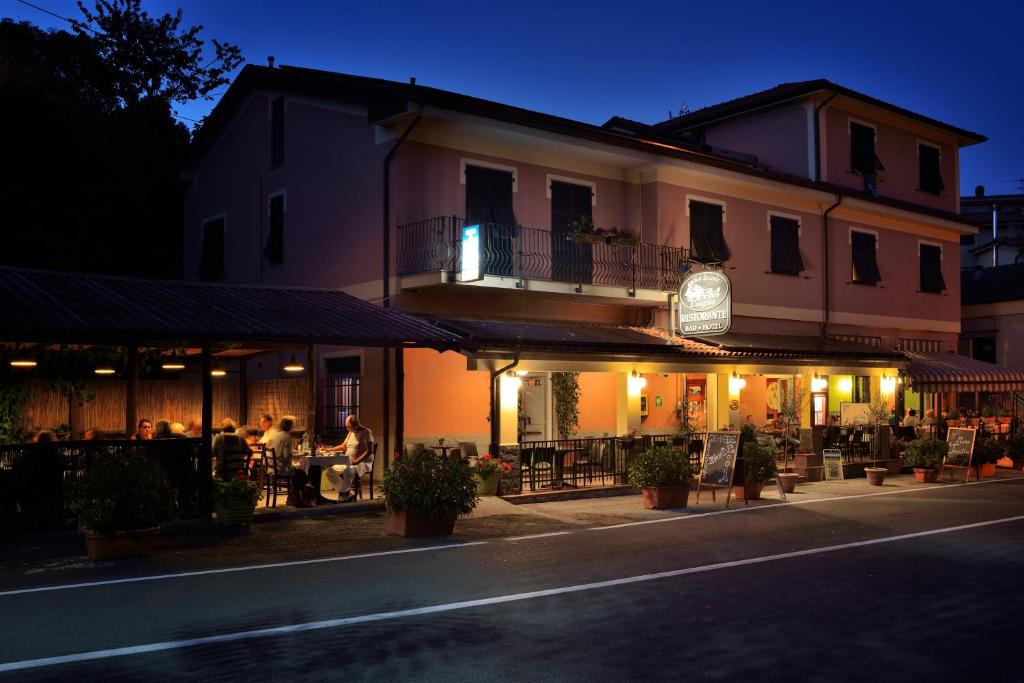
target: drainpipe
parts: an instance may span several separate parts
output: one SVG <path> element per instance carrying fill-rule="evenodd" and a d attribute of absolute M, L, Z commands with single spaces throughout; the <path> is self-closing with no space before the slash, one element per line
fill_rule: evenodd
<path fill-rule="evenodd" d="M 498 409 L 497 390 L 498 392 L 498 379 L 506 372 L 513 369 L 519 364 L 520 358 L 520 351 L 517 350 L 511 363 L 490 373 L 490 406 L 489 410 L 490 416 L 490 437 L 489 452 L 496 456 L 500 453 L 500 412 Z"/>
<path fill-rule="evenodd" d="M 418 123 L 423 112 L 419 110 L 413 120 L 386 154 L 383 163 L 382 221 L 383 225 L 382 238 L 382 260 L 383 290 L 382 307 L 390 308 L 390 176 L 391 164 L 399 148 Z M 390 414 L 390 400 L 391 360 L 390 349 L 384 347 L 383 352 L 382 421 L 383 449 L 383 468 L 387 468 L 389 464 L 389 437 L 391 425 Z"/>
<path fill-rule="evenodd" d="M 998 209 L 998 205 L 993 202 L 992 209 L 992 235 L 993 243 L 992 266 L 997 267 L 997 260 L 998 246 L 997 241 Z"/>
<path fill-rule="evenodd" d="M 819 113 L 830 101 L 836 97 L 838 93 L 833 92 L 830 96 L 814 109 L 814 136 L 815 156 L 814 181 L 820 182 L 821 178 L 821 164 L 820 141 L 820 118 Z"/>
<path fill-rule="evenodd" d="M 823 340 L 827 338 L 827 327 L 829 319 L 830 305 L 830 288 L 829 281 L 830 277 L 829 242 L 829 214 L 842 203 L 842 196 L 837 193 L 835 202 L 822 213 L 822 228 L 823 232 L 822 247 L 823 298 L 823 315 L 820 335 Z"/>

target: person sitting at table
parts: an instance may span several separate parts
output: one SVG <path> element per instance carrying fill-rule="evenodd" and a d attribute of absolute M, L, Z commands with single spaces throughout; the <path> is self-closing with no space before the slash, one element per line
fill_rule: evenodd
<path fill-rule="evenodd" d="M 161 419 L 156 421 L 152 438 L 155 440 L 179 438 L 185 438 L 184 434 L 175 433 L 169 420 Z"/>
<path fill-rule="evenodd" d="M 185 425 L 179 422 L 173 422 L 171 425 L 171 429 L 172 433 L 180 435 L 184 438 L 187 438 L 188 436 Z"/>
<path fill-rule="evenodd" d="M 362 476 L 370 472 L 373 466 L 373 459 L 371 453 L 371 446 L 374 442 L 372 432 L 361 424 L 355 415 L 349 415 L 346 419 L 346 426 L 348 433 L 342 443 L 335 447 L 325 449 L 325 452 L 337 452 L 342 451 L 350 457 L 350 465 L 334 465 L 326 471 L 326 476 L 339 495 L 339 502 L 350 502 L 355 500 L 355 493 L 350 491 L 351 485 L 356 475 Z"/>
<path fill-rule="evenodd" d="M 154 427 L 152 421 L 147 418 L 143 418 L 138 421 L 137 428 L 137 432 L 130 437 L 131 440 L 151 440 L 153 437 L 153 433 Z"/>
<path fill-rule="evenodd" d="M 274 426 L 274 419 L 272 415 L 268 414 L 263 414 L 259 421 L 259 427 L 262 432 L 262 435 L 257 443 L 264 444 L 269 444 L 274 437 L 279 432 L 278 428 Z"/>
<path fill-rule="evenodd" d="M 251 450 L 243 437 L 237 433 L 237 424 L 229 418 L 222 421 L 222 431 L 214 437 L 212 451 L 215 470 L 219 472 L 223 479 L 234 477 L 235 472 L 220 472 L 220 463 L 224 462 L 224 455 L 229 452 L 251 454 Z"/>
<path fill-rule="evenodd" d="M 909 409 L 907 412 L 907 416 L 903 419 L 902 426 L 905 427 L 912 427 L 916 428 L 920 425 L 920 421 L 916 409 Z"/>

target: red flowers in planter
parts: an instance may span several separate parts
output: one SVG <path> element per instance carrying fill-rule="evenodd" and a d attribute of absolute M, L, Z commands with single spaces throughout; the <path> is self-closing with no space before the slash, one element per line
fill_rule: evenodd
<path fill-rule="evenodd" d="M 485 478 L 504 472 L 513 472 L 512 466 L 503 459 L 499 457 L 495 458 L 492 454 L 487 453 L 477 459 L 475 466 L 475 472 L 482 477 Z"/>

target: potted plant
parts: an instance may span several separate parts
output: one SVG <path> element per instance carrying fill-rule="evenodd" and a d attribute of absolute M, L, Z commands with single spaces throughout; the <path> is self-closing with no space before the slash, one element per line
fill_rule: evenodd
<path fill-rule="evenodd" d="M 960 416 L 958 410 L 954 408 L 949 411 L 948 419 L 946 421 L 947 426 L 951 427 L 955 427 L 960 425 Z"/>
<path fill-rule="evenodd" d="M 912 440 L 907 446 L 903 454 L 904 464 L 913 468 L 916 480 L 921 483 L 932 482 L 936 481 L 936 469 L 943 460 L 948 451 L 947 442 L 932 438 Z"/>
<path fill-rule="evenodd" d="M 579 217 L 570 223 L 571 232 L 569 238 L 573 241 L 583 243 L 599 243 L 603 242 L 605 238 L 604 231 L 595 227 L 592 221 L 583 217 Z"/>
<path fill-rule="evenodd" d="M 385 471 L 381 487 L 390 519 L 392 533 L 409 536 L 452 534 L 457 516 L 472 512 L 479 501 L 476 482 L 471 468 L 456 458 L 442 457 L 418 448 L 414 453 L 396 457 L 391 467 Z"/>
<path fill-rule="evenodd" d="M 688 499 L 690 483 L 693 477 L 693 470 L 686 452 L 682 448 L 665 445 L 655 445 L 632 460 L 628 470 L 628 480 L 631 486 L 640 488 L 644 505 L 648 509 L 662 509 L 686 507 Z"/>
<path fill-rule="evenodd" d="M 499 482 L 502 474 L 512 472 L 512 467 L 501 457 L 496 458 L 489 452 L 477 458 L 473 468 L 473 473 L 477 487 L 477 493 L 481 496 L 492 496 L 496 495 Z"/>
<path fill-rule="evenodd" d="M 996 473 L 996 463 L 1007 454 L 1004 444 L 993 438 L 982 438 L 977 441 L 974 446 L 974 456 L 979 467 L 981 476 L 986 477 L 993 477 Z"/>
<path fill-rule="evenodd" d="M 889 469 L 882 467 L 865 467 L 864 471 L 869 484 L 877 486 L 882 486 Z"/>
<path fill-rule="evenodd" d="M 779 479 L 782 488 L 785 493 L 792 493 L 795 489 L 799 474 L 790 471 L 791 445 L 789 440 L 792 436 L 792 428 L 800 424 L 801 417 L 808 404 L 808 388 L 802 385 L 799 389 L 795 388 L 781 393 L 779 412 L 785 423 L 785 427 L 782 442 L 784 466 L 784 471 L 776 475 Z"/>
<path fill-rule="evenodd" d="M 1024 430 L 1019 429 L 1009 443 L 1008 454 L 1012 462 L 1013 469 L 1019 470 L 1024 468 Z"/>
<path fill-rule="evenodd" d="M 639 243 L 639 236 L 628 230 L 620 230 L 613 225 L 606 233 L 606 243 L 613 245 L 636 247 Z"/>
<path fill-rule="evenodd" d="M 148 457 L 121 452 L 99 454 L 83 475 L 72 487 L 70 501 L 71 509 L 77 514 L 81 532 L 85 538 L 88 556 L 92 560 L 101 560 L 143 556 L 149 554 L 160 524 L 172 516 L 175 492 L 166 479 L 160 466 Z"/>
<path fill-rule="evenodd" d="M 744 483 L 742 489 L 742 498 L 749 500 L 759 499 L 764 485 L 777 474 L 777 470 L 774 450 L 767 446 L 763 446 L 755 440 L 744 443 L 742 450 L 744 470 Z"/>
<path fill-rule="evenodd" d="M 227 482 L 222 481 L 219 477 L 214 479 L 214 519 L 218 524 L 227 525 L 251 525 L 256 505 L 262 496 L 259 485 L 251 480 L 243 471 L 237 477 Z"/>

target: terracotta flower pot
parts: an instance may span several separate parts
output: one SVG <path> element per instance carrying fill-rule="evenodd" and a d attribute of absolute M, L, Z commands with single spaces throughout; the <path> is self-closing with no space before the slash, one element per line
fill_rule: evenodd
<path fill-rule="evenodd" d="M 123 559 L 147 556 L 151 554 L 154 541 L 159 531 L 159 526 L 141 529 L 106 533 L 84 528 L 80 531 L 85 539 L 87 554 L 90 560 L 102 560 Z"/>
<path fill-rule="evenodd" d="M 882 486 L 888 472 L 888 468 L 870 467 L 865 467 L 864 469 L 869 485 Z"/>
<path fill-rule="evenodd" d="M 500 479 L 500 475 L 496 473 L 488 477 L 484 477 L 479 474 L 474 474 L 477 485 L 477 491 L 480 496 L 496 496 L 498 484 Z"/>
<path fill-rule="evenodd" d="M 982 477 L 994 477 L 996 473 L 996 463 L 983 463 L 980 467 L 980 473 Z"/>
<path fill-rule="evenodd" d="M 449 535 L 453 533 L 456 518 L 440 518 L 426 517 L 410 514 L 405 510 L 393 510 L 389 512 L 391 533 L 408 537 L 438 535 Z"/>
<path fill-rule="evenodd" d="M 920 483 L 933 483 L 937 481 L 937 472 L 933 469 L 928 469 L 914 468 L 914 473 L 916 481 Z"/>
<path fill-rule="evenodd" d="M 741 486 L 733 486 L 733 497 L 739 500 L 759 500 L 765 483 L 747 483 Z"/>
<path fill-rule="evenodd" d="M 238 500 L 225 503 L 216 503 L 214 510 L 214 518 L 216 522 L 221 525 L 250 525 L 254 515 L 255 506 L 245 501 L 236 501 Z"/>
<path fill-rule="evenodd" d="M 775 476 L 778 476 L 783 492 L 788 494 L 794 492 L 800 475 L 797 473 L 779 473 Z"/>
<path fill-rule="evenodd" d="M 685 508 L 688 502 L 689 486 L 686 485 L 682 486 L 660 487 L 642 487 L 641 492 L 645 509 L 656 509 Z"/>

